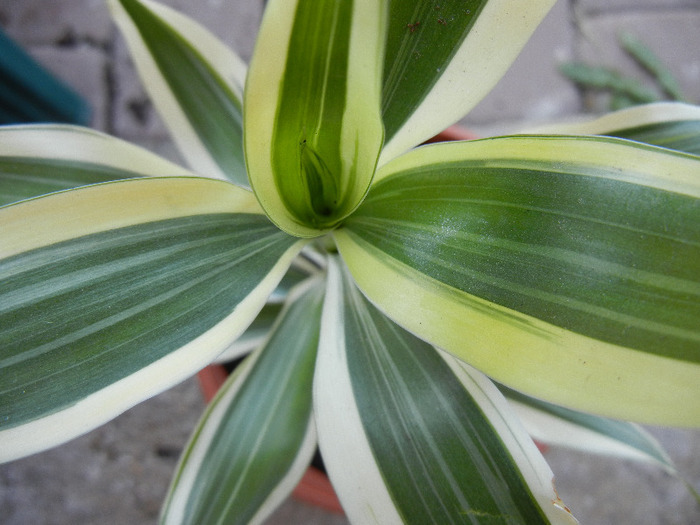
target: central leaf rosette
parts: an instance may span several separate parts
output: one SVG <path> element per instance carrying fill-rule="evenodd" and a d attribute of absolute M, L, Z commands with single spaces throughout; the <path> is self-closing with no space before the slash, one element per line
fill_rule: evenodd
<path fill-rule="evenodd" d="M 333 229 L 361 203 L 371 183 L 383 141 L 383 127 L 381 117 L 381 81 L 386 25 L 386 3 L 373 1 L 338 2 L 333 0 L 323 0 L 316 3 L 277 2 L 268 7 L 279 11 L 276 16 L 265 16 L 247 79 L 244 106 L 244 136 L 246 160 L 250 182 L 260 203 L 272 221 L 288 233 L 302 237 L 315 237 Z M 279 22 L 294 19 L 292 26 Z"/>

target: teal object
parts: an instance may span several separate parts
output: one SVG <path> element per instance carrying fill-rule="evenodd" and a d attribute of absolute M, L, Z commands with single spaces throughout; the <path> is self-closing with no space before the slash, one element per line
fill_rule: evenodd
<path fill-rule="evenodd" d="M 54 77 L 50 73 L 31 58 L 27 53 L 0 30 L 0 124 L 29 123 L 68 123 L 85 125 L 90 122 L 91 110 L 87 102 L 69 87 Z"/>

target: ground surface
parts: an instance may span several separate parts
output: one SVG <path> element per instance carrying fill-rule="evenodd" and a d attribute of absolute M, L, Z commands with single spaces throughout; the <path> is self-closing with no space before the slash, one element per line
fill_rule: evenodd
<path fill-rule="evenodd" d="M 0 524 L 12 525 L 154 523 L 178 455 L 203 406 L 195 380 L 191 380 L 136 407 L 110 423 L 62 447 L 0 467 Z M 582 93 L 559 75 L 556 64 L 573 58 L 611 66 L 644 80 L 644 74 L 617 49 L 614 36 L 621 30 L 632 32 L 654 50 L 677 77 L 688 99 L 700 102 L 700 0 L 571 0 L 558 3 L 506 77 L 463 123 L 483 134 L 599 110 L 606 104 L 606 96 Z M 87 97 L 94 109 L 92 126 L 141 144 L 171 158 L 178 158 L 163 126 L 139 84 L 123 44 L 110 22 L 102 0 L 0 0 L 0 25 L 37 59 Z M 681 482 L 651 467 L 552 448 L 546 455 L 555 474 L 560 495 L 584 524 L 700 524 L 700 510 Z M 166 2 L 195 16 L 248 59 L 261 14 L 261 3 L 255 0 L 170 0 Z M 687 480 L 700 490 L 700 432 L 651 428 L 665 446 Z M 341 524 L 345 519 L 289 500 L 268 523 Z"/>

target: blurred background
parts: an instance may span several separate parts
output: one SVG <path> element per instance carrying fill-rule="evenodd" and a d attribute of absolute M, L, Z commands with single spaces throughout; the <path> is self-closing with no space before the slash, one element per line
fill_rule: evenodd
<path fill-rule="evenodd" d="M 521 55 L 494 91 L 460 122 L 480 136 L 510 132 L 553 121 L 587 117 L 624 105 L 655 99 L 679 99 L 700 103 L 700 0 L 559 0 Z M 108 424 L 57 449 L 0 466 L 0 523 L 9 525 L 154 523 L 179 454 L 205 405 L 194 378 L 138 406 Z M 173 160 L 181 161 L 164 127 L 139 82 L 123 42 L 111 22 L 103 0 L 0 0 L 0 26 L 6 35 L 73 92 L 91 111 L 81 112 L 81 102 L 76 103 L 74 118 L 102 131 L 130 140 Z M 680 480 L 650 466 L 610 458 L 593 456 L 552 447 L 545 454 L 555 474 L 559 494 L 583 524 L 687 525 L 700 523 L 700 507 Z M 168 4 L 197 19 L 235 49 L 246 61 L 250 58 L 263 7 L 263 0 L 166 0 Z M 700 430 L 648 429 L 666 448 L 685 480 L 700 491 Z M 343 524 L 344 518 L 290 499 L 267 523 Z M 648 73 L 634 56 L 651 51 L 663 67 L 663 75 Z M 670 89 L 663 79 L 669 78 L 676 84 Z M 678 403 L 698 403 L 692 397 Z"/>

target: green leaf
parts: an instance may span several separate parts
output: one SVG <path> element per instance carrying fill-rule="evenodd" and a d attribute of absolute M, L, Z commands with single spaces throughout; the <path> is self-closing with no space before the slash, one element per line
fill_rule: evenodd
<path fill-rule="evenodd" d="M 16 458 L 59 444 L 98 426 L 137 403 L 177 383 L 209 363 L 239 335 L 255 317 L 301 247 L 301 243 L 276 229 L 262 214 L 252 194 L 227 182 L 192 178 L 142 178 L 85 187 L 0 208 L 0 222 L 6 227 L 0 253 L 0 432 L 2 460 Z"/>
<path fill-rule="evenodd" d="M 625 109 L 591 121 L 549 126 L 537 129 L 537 133 L 589 134 L 613 136 L 633 140 L 693 154 L 700 155 L 700 107 L 679 103 L 656 103 Z"/>
<path fill-rule="evenodd" d="M 294 259 L 290 267 L 277 287 L 269 297 L 267 303 L 243 334 L 238 338 L 223 352 L 217 357 L 216 362 L 223 363 L 236 360 L 258 347 L 264 342 L 282 309 L 282 303 L 286 300 L 290 290 L 303 281 L 314 275 L 318 275 L 322 272 L 315 266 L 309 264 L 303 253 Z"/>
<path fill-rule="evenodd" d="M 297 285 L 311 276 L 321 274 L 323 266 L 319 265 L 319 261 L 315 260 L 316 256 L 310 254 L 308 244 L 298 257 L 296 257 L 280 283 L 268 300 L 268 302 L 279 303 L 283 303 L 286 299 L 289 292 Z M 321 261 L 325 264 L 325 259 Z"/>
<path fill-rule="evenodd" d="M 512 63 L 553 4 L 555 0 L 540 0 L 528 2 L 526 6 L 518 0 L 448 0 L 437 2 L 426 0 L 400 0 L 391 2 L 391 6 L 384 75 L 382 106 L 384 123 L 386 130 L 386 143 L 380 162 L 382 164 L 442 131 L 462 117 L 490 92 Z"/>
<path fill-rule="evenodd" d="M 251 184 L 263 208 L 279 227 L 291 234 L 306 237 L 317 236 L 333 227 L 356 208 L 368 189 L 382 144 L 383 130 L 380 114 L 381 69 L 386 19 L 386 2 L 373 0 L 334 1 L 276 0 L 268 3 L 251 65 L 245 92 L 245 150 Z"/>
<path fill-rule="evenodd" d="M 631 104 L 648 103 L 658 101 L 660 98 L 654 89 L 648 87 L 641 81 L 636 78 L 628 77 L 614 70 L 599 66 L 593 66 L 577 62 L 569 62 L 560 65 L 559 70 L 567 78 L 585 88 L 592 88 L 609 91 L 615 96 L 622 97 Z"/>
<path fill-rule="evenodd" d="M 700 382 L 700 190 L 699 158 L 617 139 L 594 137 L 508 137 L 487 140 L 427 146 L 405 155 L 383 169 L 363 205 L 336 235 L 341 253 L 361 288 L 385 313 L 412 332 L 465 360 L 499 381 L 528 394 L 569 407 L 623 419 L 682 426 L 700 425 L 700 404 L 677 402 L 697 393 Z"/>
<path fill-rule="evenodd" d="M 700 155 L 700 119 L 696 120 L 687 120 L 672 122 L 667 122 L 617 130 L 605 134 L 656 145 L 681 151 L 697 155 Z"/>
<path fill-rule="evenodd" d="M 275 302 L 268 302 L 249 326 L 244 333 L 229 345 L 216 359 L 216 363 L 224 363 L 233 361 L 238 359 L 260 346 L 265 340 L 282 310 L 282 304 Z"/>
<path fill-rule="evenodd" d="M 192 175 L 192 173 L 141 148 L 126 142 L 86 128 L 61 125 L 28 125 L 24 126 L 8 126 L 0 128 L 0 205 L 79 186 L 141 176 L 172 175 Z"/>
<path fill-rule="evenodd" d="M 227 179 L 244 186 L 248 185 L 242 146 L 242 95 L 246 72 L 246 66 L 239 57 L 207 30 L 187 17 L 163 5 L 145 0 L 109 0 L 113 18 L 124 35 L 144 86 L 169 129 L 177 145 L 192 168 L 204 176 Z"/>
<path fill-rule="evenodd" d="M 312 383 L 318 340 L 324 281 L 316 278 L 292 292 L 284 310 L 264 346 L 251 355 L 226 382 L 198 425 L 177 469 L 162 516 L 162 523 L 193 524 L 211 523 L 244 524 L 261 522 L 287 497 L 306 470 L 316 448 L 316 434 L 312 416 Z"/>
<path fill-rule="evenodd" d="M 671 460 L 658 442 L 640 426 L 629 422 L 605 418 L 572 410 L 526 396 L 503 385 L 497 386 L 514 408 L 529 434 L 536 440 L 542 443 L 576 449 L 591 453 L 602 454 L 651 463 L 661 467 L 671 473 L 677 475 L 676 469 Z"/>
<path fill-rule="evenodd" d="M 649 72 L 664 91 L 672 100 L 683 101 L 684 97 L 677 80 L 661 59 L 660 59 L 647 47 L 638 39 L 633 35 L 629 33 L 622 33 L 618 39 L 621 45 L 628 54 L 641 66 Z"/>
<path fill-rule="evenodd" d="M 633 423 L 605 418 L 572 410 L 526 396 L 503 385 L 497 386 L 509 401 L 530 435 L 538 442 L 596 454 L 608 455 L 625 459 L 649 463 L 663 469 L 683 483 L 700 505 L 700 496 L 692 484 L 682 477 L 671 459 L 658 441 L 643 428 Z"/>
<path fill-rule="evenodd" d="M 329 267 L 328 290 L 324 307 L 314 392 L 314 401 L 321 451 L 332 482 L 351 521 L 359 523 L 469 523 L 494 521 L 513 523 L 571 523 L 575 521 L 559 500 L 552 485 L 552 473 L 529 437 L 510 414 L 507 404 L 493 384 L 481 374 L 462 365 L 448 355 L 445 359 L 432 347 L 394 324 L 369 303 L 360 293 L 343 267 L 335 259 Z"/>

